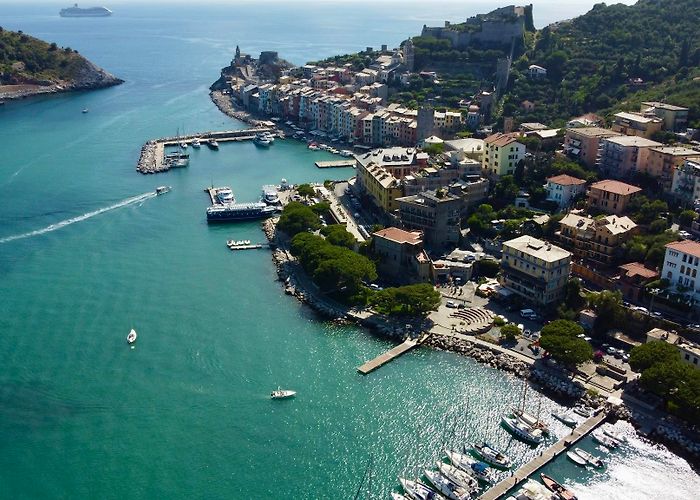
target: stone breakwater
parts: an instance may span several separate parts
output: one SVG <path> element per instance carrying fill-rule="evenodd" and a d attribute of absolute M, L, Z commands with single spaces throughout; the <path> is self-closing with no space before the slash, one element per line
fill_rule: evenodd
<path fill-rule="evenodd" d="M 157 173 L 168 169 L 163 165 L 158 165 L 156 151 L 157 146 L 155 141 L 148 141 L 141 149 L 140 156 L 138 161 L 136 170 L 141 173 L 146 174 Z"/>
<path fill-rule="evenodd" d="M 469 356 L 481 363 L 512 373 L 521 378 L 528 378 L 530 373 L 529 367 L 526 363 L 506 354 L 492 351 L 487 347 L 473 343 L 463 339 L 438 335 L 432 335 L 424 344 L 438 349 L 456 352 L 460 354 Z"/>
<path fill-rule="evenodd" d="M 234 105 L 229 95 L 217 90 L 210 91 L 210 98 L 220 111 L 230 117 L 254 126 L 259 126 L 262 122 L 254 118 L 251 113 L 237 108 Z"/>

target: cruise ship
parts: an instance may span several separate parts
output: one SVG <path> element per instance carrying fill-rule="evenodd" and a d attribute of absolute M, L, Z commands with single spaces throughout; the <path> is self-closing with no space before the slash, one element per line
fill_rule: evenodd
<path fill-rule="evenodd" d="M 76 2 L 73 7 L 65 8 L 60 11 L 59 14 L 62 17 L 106 17 L 112 15 L 112 11 L 104 7 L 100 7 L 80 8 Z"/>
<path fill-rule="evenodd" d="M 251 203 L 232 203 L 210 206 L 207 210 L 207 222 L 225 222 L 243 220 L 249 220 L 267 218 L 271 216 L 277 211 L 276 207 L 268 205 L 262 202 L 255 202 Z"/>

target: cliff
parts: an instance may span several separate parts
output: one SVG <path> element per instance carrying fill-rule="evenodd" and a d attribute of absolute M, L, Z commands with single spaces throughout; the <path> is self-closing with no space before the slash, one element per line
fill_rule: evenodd
<path fill-rule="evenodd" d="M 121 84 L 122 80 L 101 69 L 69 47 L 61 48 L 54 43 L 48 43 L 20 32 L 7 31 L 0 28 L 0 99 L 14 99 L 39 94 L 95 89 Z"/>

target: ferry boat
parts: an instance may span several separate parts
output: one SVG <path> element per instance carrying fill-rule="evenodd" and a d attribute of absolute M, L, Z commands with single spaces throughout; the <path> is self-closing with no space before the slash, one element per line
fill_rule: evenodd
<path fill-rule="evenodd" d="M 278 187 L 270 185 L 262 186 L 262 196 L 261 201 L 269 205 L 276 205 L 280 204 L 278 192 Z"/>
<path fill-rule="evenodd" d="M 221 205 L 217 205 L 209 207 L 206 212 L 208 222 L 223 222 L 243 220 L 250 220 L 266 218 L 270 217 L 277 211 L 276 207 L 270 206 L 262 202 L 256 202 L 252 203 L 230 203 Z"/>
<path fill-rule="evenodd" d="M 107 17 L 112 15 L 112 11 L 104 7 L 100 7 L 80 8 L 76 2 L 73 7 L 65 8 L 60 10 L 59 15 L 62 17 Z"/>

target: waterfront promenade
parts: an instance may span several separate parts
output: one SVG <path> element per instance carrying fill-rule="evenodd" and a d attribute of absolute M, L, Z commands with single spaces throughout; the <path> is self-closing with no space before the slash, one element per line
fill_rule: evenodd
<path fill-rule="evenodd" d="M 583 422 L 570 433 L 545 450 L 538 456 L 523 465 L 513 473 L 513 475 L 501 481 L 478 498 L 482 500 L 495 500 L 503 496 L 510 490 L 526 480 L 535 472 L 556 458 L 564 453 L 573 445 L 602 423 L 607 418 L 607 412 L 603 410 Z"/>

